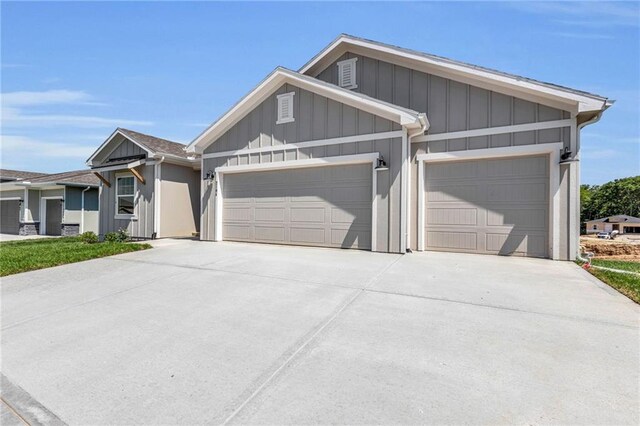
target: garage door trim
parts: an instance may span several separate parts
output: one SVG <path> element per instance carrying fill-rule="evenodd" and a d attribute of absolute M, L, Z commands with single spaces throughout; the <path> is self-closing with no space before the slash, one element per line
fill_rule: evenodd
<path fill-rule="evenodd" d="M 494 148 L 441 153 L 421 154 L 417 155 L 418 169 L 418 222 L 423 225 L 425 221 L 425 198 L 424 176 L 426 163 L 439 163 L 452 161 L 475 160 L 515 157 L 522 157 L 547 154 L 549 159 L 549 252 L 552 259 L 559 259 L 559 251 L 560 231 L 559 227 L 560 203 L 559 197 L 560 187 L 559 170 L 560 154 L 563 147 L 563 143 L 552 143 L 548 144 L 519 146 L 514 147 Z M 418 250 L 425 251 L 425 227 L 420 225 L 418 233 Z"/>
<path fill-rule="evenodd" d="M 223 222 L 222 220 L 224 175 L 230 174 L 303 168 L 321 167 L 342 165 L 372 163 L 372 170 L 371 243 L 371 251 L 376 251 L 377 233 L 376 235 L 377 211 L 377 174 L 375 167 L 380 154 L 376 152 L 371 153 L 318 158 L 311 159 L 283 161 L 277 162 L 219 167 L 215 169 L 215 191 L 214 212 L 215 216 L 214 233 L 214 241 L 223 241 Z"/>

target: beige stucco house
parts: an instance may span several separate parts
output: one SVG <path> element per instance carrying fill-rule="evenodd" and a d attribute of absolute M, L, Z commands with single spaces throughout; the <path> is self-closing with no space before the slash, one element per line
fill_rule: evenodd
<path fill-rule="evenodd" d="M 640 218 L 626 215 L 618 215 L 597 219 L 586 222 L 586 230 L 587 234 L 593 234 L 593 233 L 617 231 L 621 234 L 640 234 Z"/>

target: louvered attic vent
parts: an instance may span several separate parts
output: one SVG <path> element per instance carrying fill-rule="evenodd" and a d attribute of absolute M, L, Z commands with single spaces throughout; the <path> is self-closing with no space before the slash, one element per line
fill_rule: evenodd
<path fill-rule="evenodd" d="M 293 112 L 294 106 L 294 96 L 295 92 L 292 92 L 283 94 L 277 96 L 277 106 L 278 116 L 276 124 L 281 124 L 295 121 L 294 120 Z"/>
<path fill-rule="evenodd" d="M 338 62 L 338 68 L 339 86 L 348 89 L 353 89 L 357 88 L 356 79 L 356 64 L 357 58 L 350 59 Z"/>

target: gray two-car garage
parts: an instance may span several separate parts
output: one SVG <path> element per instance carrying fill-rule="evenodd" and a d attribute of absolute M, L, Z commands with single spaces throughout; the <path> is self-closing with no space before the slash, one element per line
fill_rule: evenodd
<path fill-rule="evenodd" d="M 371 231 L 372 167 L 370 163 L 362 165 L 347 165 L 233 174 L 224 177 L 223 233 L 226 240 L 365 249 L 371 249 Z"/>

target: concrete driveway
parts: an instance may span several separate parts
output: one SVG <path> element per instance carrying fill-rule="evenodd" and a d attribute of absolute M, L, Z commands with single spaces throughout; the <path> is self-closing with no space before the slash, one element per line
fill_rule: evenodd
<path fill-rule="evenodd" d="M 402 256 L 358 251 L 164 240 L 151 250 L 18 275 L 2 279 L 2 347 L 3 399 L 29 422 L 80 424 L 359 423 L 639 424 L 640 308 L 593 278 L 573 264 L 541 260 L 427 252 Z M 3 404 L 3 421 L 15 420 L 14 414 Z"/>

